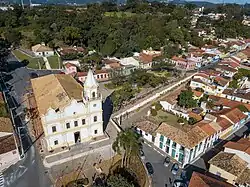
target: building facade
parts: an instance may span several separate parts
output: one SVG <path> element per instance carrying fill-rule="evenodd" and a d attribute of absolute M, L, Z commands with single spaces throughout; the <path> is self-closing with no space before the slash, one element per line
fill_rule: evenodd
<path fill-rule="evenodd" d="M 84 142 L 87 142 L 96 137 L 103 135 L 102 101 L 101 93 L 99 93 L 99 86 L 91 70 L 89 70 L 86 80 L 84 84 L 84 89 L 71 75 L 50 75 L 38 78 L 31 81 L 39 113 L 42 123 L 44 133 L 43 146 L 49 151 L 53 150 L 57 148 L 67 147 Z"/>

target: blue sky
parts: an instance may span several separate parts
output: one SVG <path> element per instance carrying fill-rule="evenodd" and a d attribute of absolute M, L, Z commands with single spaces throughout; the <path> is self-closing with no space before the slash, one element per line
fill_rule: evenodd
<path fill-rule="evenodd" d="M 250 3 L 250 0 L 224 0 L 226 4 L 227 3 L 234 3 L 241 4 Z M 214 3 L 223 3 L 223 0 L 186 0 L 189 1 L 204 1 Z"/>

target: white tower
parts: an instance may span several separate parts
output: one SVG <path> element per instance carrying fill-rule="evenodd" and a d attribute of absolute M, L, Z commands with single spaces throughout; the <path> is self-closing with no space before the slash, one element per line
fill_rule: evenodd
<path fill-rule="evenodd" d="M 91 69 L 89 69 L 86 80 L 85 79 L 84 88 L 84 97 L 88 102 L 88 100 L 92 100 L 95 99 L 100 98 L 101 95 L 98 92 L 99 85 L 95 78 Z"/>
<path fill-rule="evenodd" d="M 89 114 L 90 120 L 90 131 L 92 136 L 99 136 L 103 135 L 103 124 L 102 105 L 102 100 L 101 93 L 99 93 L 99 85 L 94 76 L 92 70 L 89 70 L 84 85 L 83 97 Z"/>

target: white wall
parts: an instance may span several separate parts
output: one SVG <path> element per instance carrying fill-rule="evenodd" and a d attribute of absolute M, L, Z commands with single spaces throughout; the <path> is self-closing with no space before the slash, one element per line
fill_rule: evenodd
<path fill-rule="evenodd" d="M 46 56 L 44 57 L 54 56 L 54 51 L 46 51 L 44 52 L 34 52 L 35 54 L 35 56 L 40 57 Z"/>
<path fill-rule="evenodd" d="M 152 135 L 148 133 L 147 133 L 139 128 L 136 127 L 136 129 L 137 133 L 142 135 L 143 138 L 150 142 L 152 142 Z"/>
<path fill-rule="evenodd" d="M 0 154 L 0 170 L 1 172 L 4 168 L 5 169 L 19 161 L 20 158 L 19 153 L 17 149 L 13 150 L 3 154 Z"/>
<path fill-rule="evenodd" d="M 67 146 L 75 144 L 75 140 L 74 133 L 76 132 L 80 132 L 80 136 L 81 142 L 88 141 L 94 137 L 103 135 L 103 130 L 102 107 L 102 102 L 99 98 L 98 100 L 94 100 L 87 102 L 87 104 L 73 100 L 69 105 L 65 107 L 63 111 L 55 112 L 54 110 L 50 109 L 47 114 L 41 118 L 43 124 L 45 136 L 45 142 L 46 140 L 48 151 L 58 147 Z M 56 128 L 56 132 L 52 132 L 52 128 L 54 125 Z M 66 128 L 66 123 L 70 123 L 70 128 Z M 55 145 L 53 142 L 57 140 L 59 144 Z M 78 121 L 78 126 L 75 127 L 75 121 Z M 95 115 L 97 117 L 97 121 L 95 123 L 94 120 Z M 83 119 L 85 119 L 85 124 L 81 124 Z M 95 130 L 98 132 L 95 134 Z"/>

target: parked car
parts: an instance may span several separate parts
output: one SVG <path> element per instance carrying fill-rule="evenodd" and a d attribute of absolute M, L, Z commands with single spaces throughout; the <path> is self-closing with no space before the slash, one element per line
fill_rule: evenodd
<path fill-rule="evenodd" d="M 173 184 L 173 187 L 188 187 L 186 183 L 183 181 L 179 180 L 175 180 Z"/>
<path fill-rule="evenodd" d="M 144 160 L 145 159 L 145 155 L 143 151 L 144 150 L 139 150 L 139 154 L 141 159 Z"/>
<path fill-rule="evenodd" d="M 167 167 L 169 166 L 170 162 L 170 158 L 168 157 L 167 156 L 164 160 L 164 166 Z"/>
<path fill-rule="evenodd" d="M 179 167 L 177 163 L 174 163 L 171 169 L 172 174 L 175 175 L 176 175 L 179 169 Z"/>
<path fill-rule="evenodd" d="M 147 164 L 145 164 L 148 172 L 151 176 L 154 172 L 152 164 L 148 162 L 145 163 Z"/>

